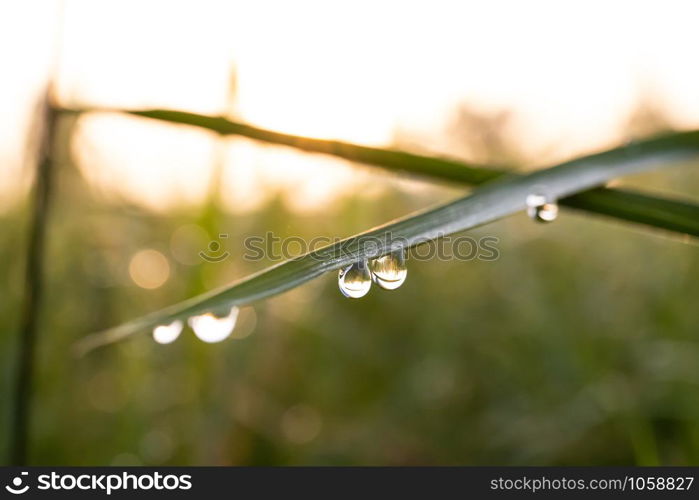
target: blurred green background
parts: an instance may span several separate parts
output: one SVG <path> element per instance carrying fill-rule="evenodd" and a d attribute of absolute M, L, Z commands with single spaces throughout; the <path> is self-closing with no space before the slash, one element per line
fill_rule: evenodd
<path fill-rule="evenodd" d="M 197 465 L 610 464 L 699 464 L 699 341 L 697 323 L 699 256 L 695 242 L 566 210 L 555 223 L 539 226 L 521 214 L 468 233 L 474 237 L 497 236 L 498 261 L 409 261 L 408 281 L 395 292 L 375 289 L 360 301 L 343 298 L 334 273 L 242 310 L 232 337 L 217 345 L 200 342 L 188 327 L 172 345 L 157 345 L 148 332 L 77 359 L 71 356 L 71 344 L 91 332 L 107 328 L 263 269 L 272 262 L 243 260 L 243 239 L 252 236 L 344 237 L 434 203 L 453 199 L 467 188 L 406 179 L 374 169 L 203 134 L 206 152 L 199 166 L 179 165 L 205 185 L 196 199 L 153 206 L 137 194 L 104 190 L 120 178 L 101 178 L 90 169 L 118 152 L 146 147 L 129 140 L 128 130 L 155 134 L 150 157 L 158 176 L 133 182 L 152 187 L 170 175 L 169 160 L 195 134 L 190 129 L 122 117 L 106 159 L 84 145 L 88 118 L 61 120 L 54 159 L 55 174 L 46 253 L 46 292 L 41 310 L 31 433 L 31 464 Z M 521 147 L 521 130 L 509 126 L 507 114 L 477 110 L 466 104 L 453 106 L 443 129 L 430 136 L 401 129 L 393 131 L 392 142 L 406 149 L 512 166 L 539 167 L 552 158 Z M 7 449 L 31 194 L 26 190 L 28 173 L 0 214 L 0 450 Z M 241 161 L 231 150 L 261 150 L 258 162 L 278 164 L 280 177 L 286 160 L 293 161 L 300 178 L 277 189 L 271 180 L 242 190 L 265 190 L 264 200 L 251 209 L 239 210 L 220 177 L 236 171 Z M 638 99 L 605 145 L 680 125 L 669 111 Z M 636 176 L 622 184 L 691 197 L 699 186 L 696 164 L 684 168 Z M 302 189 L 337 168 L 342 182 L 316 190 L 333 193 L 300 210 L 296 205 L 309 195 Z M 204 262 L 198 255 L 214 240 L 232 255 L 219 263 Z M 138 274 L 154 277 L 157 287 L 138 286 Z M 156 261 L 143 259 L 143 249 L 159 252 Z M 225 91 L 241 107 L 246 95 Z M 568 155 L 565 144 L 557 150 L 560 157 Z"/>

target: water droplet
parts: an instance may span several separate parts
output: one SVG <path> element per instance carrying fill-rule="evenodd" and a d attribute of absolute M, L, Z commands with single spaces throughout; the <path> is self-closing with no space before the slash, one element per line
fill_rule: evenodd
<path fill-rule="evenodd" d="M 558 206 L 555 201 L 551 201 L 545 196 L 541 194 L 531 194 L 526 197 L 527 213 L 531 219 L 540 222 L 550 222 L 556 219 L 558 212 Z"/>
<path fill-rule="evenodd" d="M 155 327 L 153 331 L 153 337 L 156 342 L 162 344 L 168 344 L 174 342 L 179 336 L 183 328 L 183 324 L 181 320 L 176 320 L 168 325 L 160 325 Z"/>
<path fill-rule="evenodd" d="M 339 271 L 338 278 L 339 287 L 344 296 L 351 298 L 360 298 L 367 294 L 371 286 L 371 274 L 369 270 L 368 262 L 365 260 L 350 265 Z"/>
<path fill-rule="evenodd" d="M 201 315 L 190 317 L 187 322 L 193 330 L 196 336 L 201 340 L 208 343 L 213 343 L 225 340 L 232 332 L 236 322 L 239 310 L 237 307 L 233 306 L 226 316 L 219 316 L 209 312 Z"/>
<path fill-rule="evenodd" d="M 401 249 L 375 259 L 371 263 L 372 279 L 377 285 L 386 290 L 395 290 L 403 284 L 407 276 L 407 268 L 405 262 L 404 251 Z"/>

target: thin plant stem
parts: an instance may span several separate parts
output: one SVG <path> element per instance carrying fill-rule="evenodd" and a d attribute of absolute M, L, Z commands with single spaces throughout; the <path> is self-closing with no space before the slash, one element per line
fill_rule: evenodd
<path fill-rule="evenodd" d="M 55 135 L 57 112 L 47 99 L 42 105 L 40 124 L 41 129 L 38 145 L 38 154 L 36 160 L 36 170 L 31 205 L 29 232 L 27 243 L 23 305 L 21 311 L 19 338 L 19 353 L 16 371 L 14 402 L 10 452 L 12 465 L 26 465 L 28 458 L 29 435 L 36 346 L 41 306 L 44 290 L 44 269 L 46 249 L 46 237 L 52 189 L 53 168 L 52 153 Z"/>

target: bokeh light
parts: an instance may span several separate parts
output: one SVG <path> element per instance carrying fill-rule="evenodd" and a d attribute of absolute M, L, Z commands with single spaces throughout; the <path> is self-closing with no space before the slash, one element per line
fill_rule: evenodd
<path fill-rule="evenodd" d="M 170 274 L 170 267 L 167 258 L 159 251 L 152 249 L 143 249 L 134 254 L 129 263 L 129 274 L 134 283 L 140 287 L 148 289 L 160 288 L 168 279 Z"/>

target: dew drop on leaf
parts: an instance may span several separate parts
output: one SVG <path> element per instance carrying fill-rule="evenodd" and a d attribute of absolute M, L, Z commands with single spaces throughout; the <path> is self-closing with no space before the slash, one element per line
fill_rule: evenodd
<path fill-rule="evenodd" d="M 162 344 L 168 344 L 174 342 L 179 336 L 183 328 L 183 324 L 181 320 L 176 320 L 168 325 L 160 325 L 155 327 L 153 331 L 153 337 L 156 342 Z"/>
<path fill-rule="evenodd" d="M 395 290 L 403 284 L 407 276 L 407 268 L 405 262 L 404 251 L 401 249 L 375 259 L 371 263 L 372 280 L 379 286 L 386 290 Z"/>
<path fill-rule="evenodd" d="M 219 316 L 211 312 L 196 316 L 193 316 L 188 319 L 188 323 L 193 330 L 196 336 L 201 340 L 208 343 L 215 343 L 225 340 L 232 332 L 237 319 L 239 310 L 238 307 L 233 306 L 230 310 L 227 315 Z"/>
<path fill-rule="evenodd" d="M 538 222 L 550 222 L 556 219 L 558 214 L 558 205 L 555 201 L 551 201 L 545 196 L 541 194 L 531 194 L 526 197 L 527 213 L 530 218 Z"/>
<path fill-rule="evenodd" d="M 340 270 L 338 276 L 338 283 L 340 290 L 344 296 L 351 298 L 360 298 L 367 294 L 370 289 L 372 280 L 367 260 L 364 260 L 350 265 Z"/>

